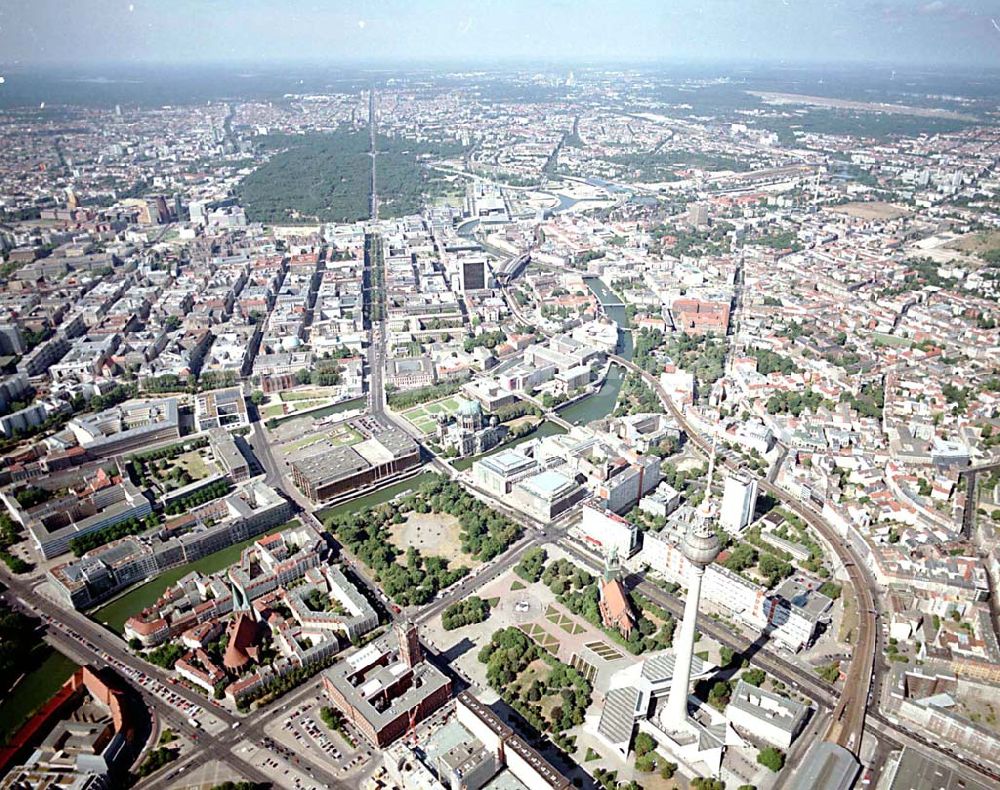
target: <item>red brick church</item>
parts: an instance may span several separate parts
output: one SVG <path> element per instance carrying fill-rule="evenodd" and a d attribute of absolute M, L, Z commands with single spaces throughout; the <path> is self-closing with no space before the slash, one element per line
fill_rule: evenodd
<path fill-rule="evenodd" d="M 616 548 L 612 548 L 607 560 L 600 591 L 599 607 L 604 627 L 617 629 L 624 638 L 628 639 L 636 625 L 636 618 L 627 593 L 621 580 Z"/>

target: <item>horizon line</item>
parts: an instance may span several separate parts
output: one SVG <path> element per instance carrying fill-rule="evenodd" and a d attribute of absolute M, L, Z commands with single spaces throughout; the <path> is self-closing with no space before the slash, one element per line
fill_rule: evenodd
<path fill-rule="evenodd" d="M 438 57 L 352 57 L 338 58 L 274 58 L 263 62 L 259 59 L 176 60 L 152 59 L 29 61 L 19 59 L 5 62 L 0 56 L 0 67 L 12 74 L 24 69 L 59 70 L 65 69 L 136 68 L 252 68 L 261 71 L 278 67 L 297 67 L 320 68 L 326 67 L 385 68 L 438 68 L 462 66 L 469 70 L 487 71 L 499 68 L 573 68 L 603 70 L 611 67 L 642 68 L 658 67 L 813 68 L 876 66 L 880 68 L 927 70 L 941 69 L 967 71 L 1000 70 L 1000 62 L 973 64 L 959 60 L 923 61 L 859 58 L 828 59 L 748 58 L 743 57 L 723 58 L 715 57 L 693 58 L 647 57 L 563 58 L 498 56 L 487 58 L 470 56 Z"/>

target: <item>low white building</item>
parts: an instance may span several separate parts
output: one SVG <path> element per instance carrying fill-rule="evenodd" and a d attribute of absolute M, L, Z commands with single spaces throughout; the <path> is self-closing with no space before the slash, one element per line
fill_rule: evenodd
<path fill-rule="evenodd" d="M 678 509 L 681 503 L 681 493 L 665 482 L 661 482 L 655 491 L 643 497 L 639 503 L 640 510 L 656 517 L 665 518 Z"/>
<path fill-rule="evenodd" d="M 736 437 L 737 443 L 746 449 L 755 451 L 763 456 L 770 450 L 774 443 L 774 436 L 770 428 L 758 422 L 751 422 L 743 425 L 737 430 Z"/>
<path fill-rule="evenodd" d="M 750 685 L 741 680 L 737 685 L 725 712 L 728 723 L 739 733 L 744 733 L 754 740 L 761 739 L 779 748 L 787 750 L 801 731 L 808 717 L 809 708 L 786 697 Z"/>
<path fill-rule="evenodd" d="M 476 485 L 497 497 L 504 498 L 510 494 L 513 487 L 517 482 L 537 473 L 539 467 L 534 459 L 513 450 L 503 450 L 475 461 L 472 468 L 473 481 Z"/>
<path fill-rule="evenodd" d="M 513 486 L 510 498 L 511 503 L 520 510 L 542 522 L 551 520 L 586 496 L 587 492 L 572 478 L 550 469 L 520 481 Z"/>

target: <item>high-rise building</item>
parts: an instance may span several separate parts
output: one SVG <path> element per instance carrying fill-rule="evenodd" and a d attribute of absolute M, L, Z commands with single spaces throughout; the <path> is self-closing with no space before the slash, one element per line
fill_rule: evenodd
<path fill-rule="evenodd" d="M 155 224 L 162 224 L 170 222 L 170 213 L 167 204 L 166 197 L 162 195 L 157 195 L 153 200 L 153 206 L 150 211 Z"/>
<path fill-rule="evenodd" d="M 706 203 L 697 202 L 688 205 L 688 220 L 689 224 L 695 227 L 702 227 L 708 225 L 709 220 L 708 207 Z"/>
<path fill-rule="evenodd" d="M 189 204 L 189 210 L 190 220 L 192 223 L 204 225 L 207 221 L 206 210 L 209 202 L 201 200 L 192 200 Z"/>
<path fill-rule="evenodd" d="M 0 354 L 20 355 L 25 353 L 26 348 L 22 339 L 19 327 L 15 324 L 12 323 L 0 325 Z"/>
<path fill-rule="evenodd" d="M 729 533 L 739 533 L 746 528 L 753 519 L 758 493 L 758 484 L 756 478 L 743 474 L 733 474 L 726 477 L 719 518 L 719 525 Z"/>
<path fill-rule="evenodd" d="M 485 258 L 477 257 L 459 261 L 459 291 L 481 290 L 487 288 L 487 271 Z"/>

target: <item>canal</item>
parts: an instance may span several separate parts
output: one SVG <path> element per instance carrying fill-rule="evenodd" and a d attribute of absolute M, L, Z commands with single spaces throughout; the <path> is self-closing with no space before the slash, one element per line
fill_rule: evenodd
<path fill-rule="evenodd" d="M 154 603 L 166 589 L 191 572 L 198 571 L 204 574 L 212 574 L 230 566 L 239 559 L 243 549 L 262 537 L 298 524 L 298 519 L 270 529 L 261 534 L 233 545 L 188 564 L 167 570 L 154 579 L 140 585 L 89 614 L 92 619 L 121 635 L 126 619 Z M 371 493 L 322 510 L 315 514 L 322 522 L 327 515 L 345 512 L 356 512 L 388 501 L 400 494 L 417 488 L 425 481 L 435 476 L 433 472 L 424 472 L 408 479 Z"/>

